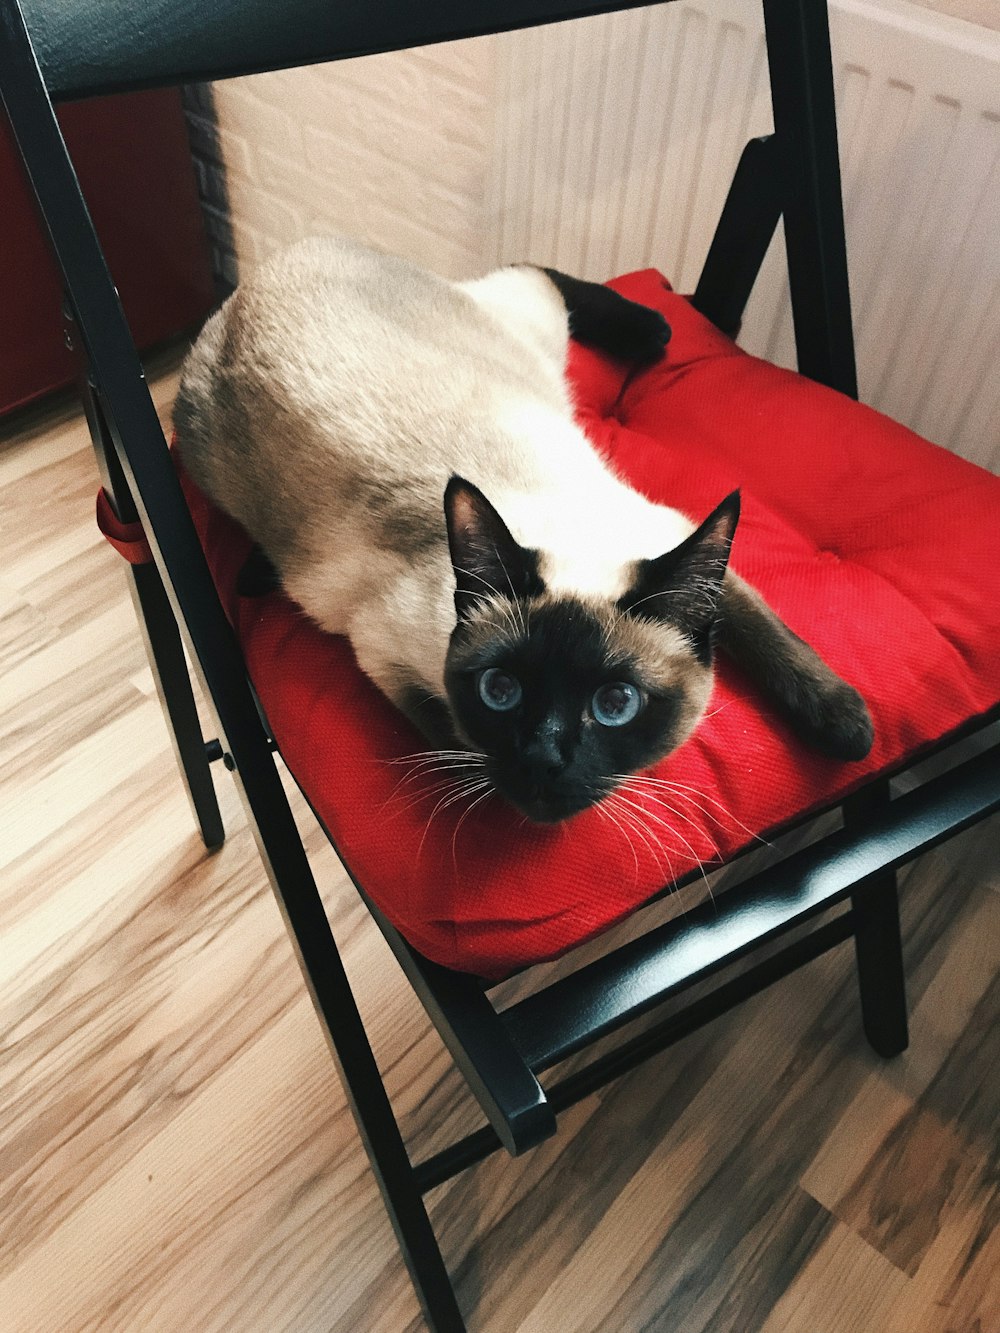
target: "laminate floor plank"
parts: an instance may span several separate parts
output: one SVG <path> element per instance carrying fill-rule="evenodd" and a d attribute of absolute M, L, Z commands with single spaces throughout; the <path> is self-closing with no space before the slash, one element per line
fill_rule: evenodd
<path fill-rule="evenodd" d="M 194 828 L 133 620 L 123 563 L 97 535 L 92 514 L 97 478 L 81 416 L 57 404 L 21 416 L 0 449 L 0 1333 L 419 1333 L 425 1326 L 232 783 L 214 768 L 228 839 L 210 856 Z M 431 1193 L 427 1203 L 472 1333 L 1000 1333 L 1000 819 L 990 820 L 917 862 L 900 877 L 911 1018 L 911 1048 L 894 1062 L 879 1061 L 862 1039 L 850 945 L 832 952 L 563 1114 L 559 1135 L 517 1161 L 499 1154 Z M 388 1088 L 417 1159 L 481 1122 L 481 1115 L 288 775 L 284 779 Z M 151 382 L 165 419 L 177 386 L 175 361 Z M 706 892 L 700 883 L 650 912 L 680 912 Z M 513 999 L 529 982 L 521 977 L 502 988 Z"/>
<path fill-rule="evenodd" d="M 906 1296 L 908 1284 L 906 1277 L 846 1225 L 833 1220 L 821 1240 L 798 1271 L 761 1326 L 761 1333 L 803 1333 L 810 1329 L 886 1330 L 893 1311 Z"/>

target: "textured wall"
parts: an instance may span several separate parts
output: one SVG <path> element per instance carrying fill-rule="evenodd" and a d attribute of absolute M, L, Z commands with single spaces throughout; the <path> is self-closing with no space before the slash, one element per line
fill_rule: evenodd
<path fill-rule="evenodd" d="M 760 7 L 743 0 L 682 0 L 674 4 L 509 34 L 190 89 L 192 129 L 218 267 L 232 284 L 239 266 L 311 231 L 344 230 L 451 275 L 466 276 L 497 263 L 528 258 L 596 278 L 651 263 L 665 270 L 683 291 L 693 288 L 743 142 L 771 127 Z M 845 203 L 862 399 L 940 443 L 1000 471 L 1000 387 L 994 370 L 1000 327 L 1000 258 L 994 225 L 1000 178 L 1000 39 L 992 29 L 930 12 L 972 0 L 831 0 L 834 61 L 838 86 Z M 783 260 L 777 242 L 765 263 L 744 322 L 742 345 L 781 364 L 795 363 Z"/>
<path fill-rule="evenodd" d="M 485 218 L 484 188 L 493 135 L 493 42 L 486 38 L 228 81 L 188 91 L 188 113 L 217 266 L 231 285 L 240 266 L 303 235 L 341 230 L 369 240 L 454 277 L 480 269 Z"/>

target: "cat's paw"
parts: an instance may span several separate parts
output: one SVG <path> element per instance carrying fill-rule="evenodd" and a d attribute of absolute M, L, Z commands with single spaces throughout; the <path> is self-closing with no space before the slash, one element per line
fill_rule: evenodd
<path fill-rule="evenodd" d="M 569 327 L 572 336 L 579 341 L 620 359 L 642 365 L 652 364 L 661 359 L 671 335 L 670 326 L 660 312 L 625 297 L 611 287 L 571 277 L 552 269 L 543 269 L 561 294 L 569 314 Z"/>
<path fill-rule="evenodd" d="M 860 694 L 852 687 L 837 677 L 830 684 L 811 698 L 808 706 L 796 719 L 798 733 L 814 748 L 827 756 L 844 761 L 859 761 L 868 756 L 874 740 L 874 728 L 870 712 Z"/>
<path fill-rule="evenodd" d="M 621 297 L 613 305 L 609 303 L 605 313 L 605 328 L 603 334 L 607 350 L 620 358 L 643 366 L 652 365 L 662 359 L 671 336 L 671 327 L 660 312 Z"/>

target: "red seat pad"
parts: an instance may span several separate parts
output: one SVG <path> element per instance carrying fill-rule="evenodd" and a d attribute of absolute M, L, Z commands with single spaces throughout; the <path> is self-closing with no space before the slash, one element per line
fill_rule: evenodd
<path fill-rule="evenodd" d="M 720 657 L 713 700 L 694 737 L 655 769 L 657 798 L 628 793 L 615 822 L 606 810 L 590 809 L 561 826 L 533 826 L 498 797 L 449 800 L 448 771 L 421 771 L 401 761 L 427 744 L 357 668 L 348 642 L 322 634 L 282 595 L 241 600 L 234 585 L 250 543 L 184 479 L 196 524 L 280 751 L 360 885 L 414 947 L 442 964 L 493 979 L 560 953 L 622 919 L 672 879 L 745 846 L 750 838 L 833 802 L 873 773 L 890 768 L 1000 702 L 1000 480 L 845 397 L 741 352 L 651 270 L 612 283 L 622 294 L 662 310 L 674 330 L 664 362 L 640 374 L 574 344 L 568 369 L 577 393 L 579 420 L 594 443 L 639 490 L 700 520 L 733 488 L 742 489 L 743 507 L 732 555 L 733 567 L 761 590 L 785 621 L 863 694 L 874 717 L 876 741 L 869 759 L 858 765 L 827 760 L 799 743 L 735 669 Z"/>

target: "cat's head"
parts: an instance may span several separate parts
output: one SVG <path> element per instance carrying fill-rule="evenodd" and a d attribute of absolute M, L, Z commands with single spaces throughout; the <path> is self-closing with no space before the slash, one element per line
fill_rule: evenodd
<path fill-rule="evenodd" d="M 487 773 L 502 796 L 537 822 L 556 822 L 602 800 L 627 776 L 649 767 L 686 740 L 704 711 L 712 685 L 712 644 L 724 574 L 739 512 L 739 492 L 730 495 L 680 546 L 652 560 L 638 560 L 628 569 L 627 591 L 617 599 L 577 598 L 546 589 L 539 552 L 520 546 L 486 496 L 464 479 L 453 477 L 444 496 L 449 542 L 456 579 L 456 623 L 448 650 L 445 679 L 452 716 L 463 741 L 484 754 Z"/>

